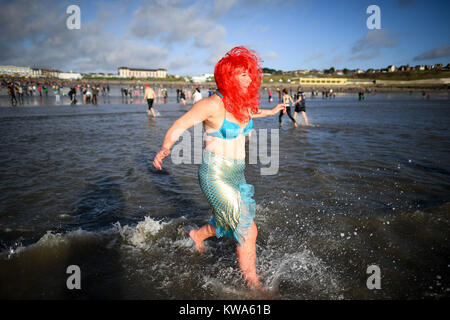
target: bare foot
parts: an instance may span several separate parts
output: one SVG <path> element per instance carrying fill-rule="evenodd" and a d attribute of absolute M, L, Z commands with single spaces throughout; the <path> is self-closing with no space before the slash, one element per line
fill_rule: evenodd
<path fill-rule="evenodd" d="M 264 291 L 259 281 L 259 277 L 256 275 L 252 275 L 254 276 L 247 276 L 245 277 L 247 286 L 252 289 L 255 289 L 261 292 L 263 292 Z"/>
<path fill-rule="evenodd" d="M 194 242 L 196 249 L 199 253 L 204 253 L 205 251 L 204 244 L 203 246 L 203 241 L 199 241 L 201 240 L 197 239 L 196 234 L 198 231 L 198 229 L 194 229 L 189 232 L 189 235 Z"/>

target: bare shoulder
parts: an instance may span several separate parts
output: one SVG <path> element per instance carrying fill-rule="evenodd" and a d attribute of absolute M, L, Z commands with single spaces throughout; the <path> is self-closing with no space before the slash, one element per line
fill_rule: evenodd
<path fill-rule="evenodd" d="M 193 108 L 198 109 L 204 110 L 206 112 L 210 115 L 213 115 L 219 112 L 223 107 L 223 103 L 221 99 L 215 95 L 211 96 L 203 99 L 194 104 Z"/>

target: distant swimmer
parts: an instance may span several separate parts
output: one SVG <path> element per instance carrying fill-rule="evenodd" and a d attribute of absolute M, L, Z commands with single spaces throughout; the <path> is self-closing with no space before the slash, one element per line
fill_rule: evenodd
<path fill-rule="evenodd" d="M 59 86 L 56 86 L 54 90 L 55 99 L 55 103 L 59 103 L 60 101 L 60 90 Z"/>
<path fill-rule="evenodd" d="M 17 101 L 15 93 L 15 87 L 14 83 L 12 83 L 8 85 L 8 94 L 10 95 L 11 103 L 12 106 L 16 106 L 17 105 Z"/>
<path fill-rule="evenodd" d="M 154 118 L 156 118 L 156 115 L 153 109 L 153 103 L 156 96 L 155 91 L 147 84 L 146 83 L 145 88 L 144 99 L 146 99 L 148 106 L 147 114 L 150 116 L 150 113 L 152 113 Z"/>
<path fill-rule="evenodd" d="M 19 83 L 17 87 L 18 99 L 20 104 L 23 104 L 24 103 L 23 98 L 23 90 L 24 92 L 23 86 Z"/>
<path fill-rule="evenodd" d="M 190 102 L 191 98 L 191 93 L 192 95 L 191 89 L 189 86 L 186 91 L 187 97 L 187 102 Z"/>
<path fill-rule="evenodd" d="M 359 101 L 363 101 L 364 99 L 364 91 L 363 93 L 362 91 L 358 93 L 358 97 Z"/>
<path fill-rule="evenodd" d="M 166 88 L 164 88 L 162 92 L 163 96 L 163 100 L 164 104 L 167 103 L 168 93 Z"/>
<path fill-rule="evenodd" d="M 186 99 L 184 87 L 180 92 L 180 100 L 183 105 L 186 105 Z"/>
<path fill-rule="evenodd" d="M 199 88 L 196 88 L 194 93 L 193 96 L 193 104 L 194 104 L 199 101 L 202 100 L 202 95 Z"/>
<path fill-rule="evenodd" d="M 308 119 L 306 115 L 306 111 L 305 96 L 304 94 L 300 89 L 297 93 L 297 97 L 295 105 L 295 109 L 293 118 L 296 120 L 297 114 L 300 113 L 301 113 L 305 121 L 305 125 L 309 125 Z"/>
<path fill-rule="evenodd" d="M 86 102 L 84 103 L 92 103 L 92 93 L 90 85 L 88 83 L 86 91 Z"/>
<path fill-rule="evenodd" d="M 68 95 L 70 99 L 70 104 L 73 105 L 77 103 L 76 95 L 76 91 L 74 87 L 72 87 L 69 92 Z"/>
<path fill-rule="evenodd" d="M 287 89 L 285 88 L 281 91 L 283 92 L 282 101 L 286 108 L 286 112 L 289 117 L 292 121 L 295 127 L 299 127 L 298 126 L 294 118 L 292 117 L 291 112 L 291 105 L 295 104 L 294 103 L 292 98 L 288 93 Z M 282 123 L 282 118 L 284 114 L 283 112 L 280 112 L 279 117 L 279 123 L 280 127 Z"/>
<path fill-rule="evenodd" d="M 98 87 L 94 85 L 93 87 L 92 85 L 92 104 L 97 104 L 97 99 L 99 91 L 99 87 Z"/>

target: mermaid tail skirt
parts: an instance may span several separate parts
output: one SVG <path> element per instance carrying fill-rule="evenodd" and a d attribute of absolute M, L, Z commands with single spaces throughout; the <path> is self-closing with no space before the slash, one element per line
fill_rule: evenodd
<path fill-rule="evenodd" d="M 251 198 L 254 194 L 254 187 L 246 182 L 244 174 L 245 166 L 245 160 L 240 160 L 227 158 L 215 153 L 205 150 L 203 154 L 203 160 L 198 171 L 200 186 L 207 199 L 212 209 L 214 216 L 209 222 L 212 226 L 216 228 L 216 236 L 219 238 L 225 235 L 236 240 L 241 246 L 247 236 L 254 218 L 255 212 L 255 201 Z"/>

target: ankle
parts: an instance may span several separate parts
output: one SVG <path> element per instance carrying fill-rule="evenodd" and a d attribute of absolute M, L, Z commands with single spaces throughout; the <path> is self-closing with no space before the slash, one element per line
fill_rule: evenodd
<path fill-rule="evenodd" d="M 194 239 L 194 238 L 197 239 L 196 235 L 198 231 L 198 229 L 193 229 L 189 232 L 189 236 Z"/>
<path fill-rule="evenodd" d="M 255 288 L 260 289 L 261 287 L 260 281 L 259 280 L 259 276 L 256 274 L 251 274 L 253 275 L 244 276 L 245 280 L 247 286 L 251 288 Z"/>

